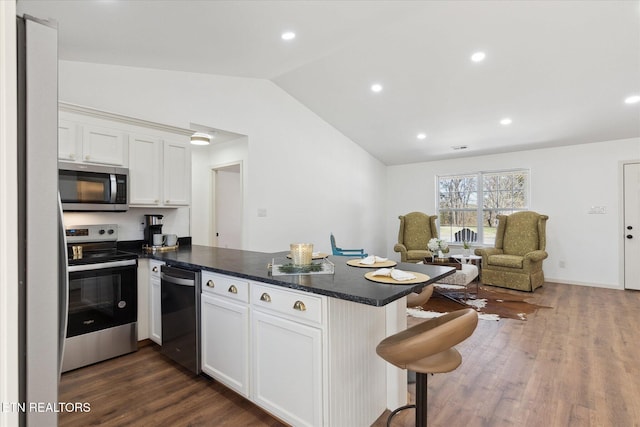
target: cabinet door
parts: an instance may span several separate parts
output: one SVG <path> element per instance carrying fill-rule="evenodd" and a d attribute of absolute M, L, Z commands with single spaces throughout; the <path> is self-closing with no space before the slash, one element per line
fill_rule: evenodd
<path fill-rule="evenodd" d="M 150 319 L 150 339 L 160 345 L 162 345 L 161 312 L 161 290 L 160 267 L 165 263 L 151 260 L 150 263 L 150 307 L 149 311 Z"/>
<path fill-rule="evenodd" d="M 161 171 L 160 167 L 161 163 L 162 141 L 156 138 L 139 135 L 131 135 L 129 142 L 129 151 L 130 205 L 137 205 L 156 206 L 161 203 Z"/>
<path fill-rule="evenodd" d="M 83 132 L 82 147 L 83 157 L 81 160 L 86 162 L 104 164 L 121 166 L 125 165 L 125 141 L 123 133 L 116 130 L 85 124 Z"/>
<path fill-rule="evenodd" d="M 322 361 L 322 330 L 288 320 L 259 310 L 252 310 L 252 400 L 273 414 L 296 426 L 319 426 L 323 424 Z"/>
<path fill-rule="evenodd" d="M 179 206 L 188 205 L 190 200 L 191 182 L 191 151 L 188 143 L 164 141 L 163 168 L 164 177 L 163 182 L 164 186 L 163 203 L 168 206 Z"/>
<path fill-rule="evenodd" d="M 247 397 L 249 396 L 249 387 L 248 383 L 249 373 L 248 345 L 249 335 L 249 307 L 245 304 L 239 304 L 221 297 L 208 295 L 203 293 L 201 300 L 202 370 L 230 388 Z"/>
<path fill-rule="evenodd" d="M 58 158 L 62 160 L 74 161 L 78 160 L 76 132 L 77 125 L 75 123 L 65 120 L 59 120 L 58 131 Z"/>

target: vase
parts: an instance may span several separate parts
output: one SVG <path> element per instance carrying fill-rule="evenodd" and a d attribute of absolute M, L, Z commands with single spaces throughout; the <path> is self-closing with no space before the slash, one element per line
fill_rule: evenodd
<path fill-rule="evenodd" d="M 443 254 L 442 250 L 438 250 L 438 254 L 437 257 L 440 258 L 444 258 L 444 254 Z"/>

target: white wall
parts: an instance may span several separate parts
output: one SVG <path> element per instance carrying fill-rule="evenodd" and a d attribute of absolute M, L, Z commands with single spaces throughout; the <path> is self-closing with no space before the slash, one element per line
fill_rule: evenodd
<path fill-rule="evenodd" d="M 64 101 L 161 123 L 187 128 L 192 122 L 230 131 L 248 136 L 248 159 L 245 165 L 246 193 L 244 197 L 245 249 L 261 251 L 286 250 L 290 242 L 299 241 L 313 242 L 318 250 L 329 251 L 329 233 L 333 231 L 344 247 L 364 247 L 367 251 L 380 253 L 387 250 L 384 233 L 378 231 L 384 222 L 384 209 L 380 200 L 385 190 L 386 167 L 271 82 L 263 80 L 62 61 L 60 67 L 60 98 Z M 267 217 L 257 217 L 258 209 L 266 209 Z M 202 232 L 193 228 L 192 234 Z"/>
<path fill-rule="evenodd" d="M 497 155 L 474 157 L 388 167 L 387 214 L 386 233 L 390 249 L 397 238 L 399 221 L 397 216 L 413 211 L 421 211 L 431 214 L 436 212 L 435 175 L 518 168 L 528 168 L 531 172 L 531 209 L 550 216 L 547 226 L 547 250 L 550 256 L 544 263 L 545 276 L 548 281 L 601 286 L 623 289 L 619 264 L 621 241 L 623 237 L 620 178 L 620 161 L 640 159 L 640 138 L 519 152 Z M 604 215 L 587 214 L 591 206 L 603 206 L 607 209 Z M 399 259 L 398 254 L 390 253 L 392 257 Z M 561 260 L 565 265 L 564 269 L 559 267 Z"/>
<path fill-rule="evenodd" d="M 143 225 L 145 221 L 144 215 L 149 214 L 159 214 L 163 215 L 163 233 L 176 234 L 181 237 L 190 236 L 190 208 L 179 208 L 166 209 L 158 208 L 131 208 L 126 212 L 65 212 L 63 221 L 66 227 L 77 225 L 104 224 L 118 224 L 118 240 L 141 240 L 144 238 Z"/>

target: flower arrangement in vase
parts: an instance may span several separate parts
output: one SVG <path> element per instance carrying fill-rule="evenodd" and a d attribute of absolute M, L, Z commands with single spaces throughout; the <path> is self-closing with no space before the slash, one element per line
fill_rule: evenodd
<path fill-rule="evenodd" d="M 433 253 L 435 258 L 444 258 L 444 253 L 449 253 L 448 243 L 441 239 L 435 238 L 431 238 L 428 243 L 428 249 Z"/>

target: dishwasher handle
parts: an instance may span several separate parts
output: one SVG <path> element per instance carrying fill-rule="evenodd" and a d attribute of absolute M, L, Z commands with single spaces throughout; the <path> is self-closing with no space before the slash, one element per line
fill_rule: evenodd
<path fill-rule="evenodd" d="M 163 272 L 161 274 L 161 280 L 170 283 L 178 285 L 185 286 L 195 287 L 196 285 L 196 281 L 192 279 L 187 279 L 175 277 Z"/>

